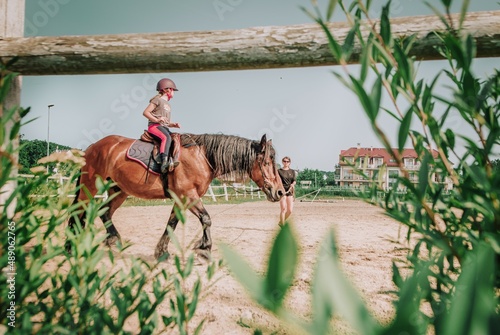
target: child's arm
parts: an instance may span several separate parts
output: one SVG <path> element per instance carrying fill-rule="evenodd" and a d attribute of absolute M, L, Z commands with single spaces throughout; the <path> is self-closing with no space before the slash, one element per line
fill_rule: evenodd
<path fill-rule="evenodd" d="M 175 122 L 171 122 L 167 124 L 168 127 L 175 128 L 179 128 L 181 127 L 180 124 L 181 123 Z"/>
<path fill-rule="evenodd" d="M 152 112 L 156 107 L 156 105 L 152 103 L 149 103 L 149 104 L 144 111 L 143 114 L 147 119 L 154 123 L 161 123 L 161 118 L 158 118 L 153 115 Z"/>

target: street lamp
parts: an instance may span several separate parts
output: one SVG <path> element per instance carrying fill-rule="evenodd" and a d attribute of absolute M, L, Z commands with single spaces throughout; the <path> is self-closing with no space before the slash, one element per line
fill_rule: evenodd
<path fill-rule="evenodd" d="M 54 104 L 49 104 L 48 107 L 48 116 L 47 133 L 47 155 L 48 157 L 50 153 L 49 148 L 49 143 L 50 125 L 50 111 L 52 106 L 53 108 Z"/>

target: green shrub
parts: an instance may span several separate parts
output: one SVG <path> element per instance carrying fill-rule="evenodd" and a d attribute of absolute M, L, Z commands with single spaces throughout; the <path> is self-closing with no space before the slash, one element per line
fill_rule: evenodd
<path fill-rule="evenodd" d="M 449 68 L 439 73 L 431 80 L 417 79 L 415 59 L 409 55 L 416 37 L 393 38 L 389 19 L 390 3 L 383 7 L 379 24 L 369 17 L 370 1 L 357 0 L 346 7 L 342 1 L 330 1 L 326 18 L 322 17 L 320 9 L 310 16 L 325 30 L 334 57 L 339 60 L 345 73 L 334 73 L 359 99 L 374 132 L 403 172 L 392 191 L 385 193 L 375 181 L 365 199 L 383 208 L 388 215 L 407 227 L 408 255 L 406 262 L 393 264 L 393 281 L 397 288 L 396 313 L 391 324 L 382 326 L 371 316 L 358 294 L 341 273 L 333 233 L 327 237 L 321 249 L 312 286 L 312 320 L 302 320 L 283 308 L 282 303 L 294 272 L 297 244 L 287 226 L 277 235 L 269 261 L 269 271 L 263 278 L 256 275 L 241 258 L 228 248 L 224 248 L 225 257 L 236 276 L 260 305 L 310 334 L 331 334 L 330 323 L 333 315 L 341 315 L 361 334 L 495 334 L 500 328 L 499 306 L 500 276 L 500 174 L 494 163 L 499 151 L 500 137 L 500 74 L 497 70 L 484 80 L 476 76 L 472 69 L 475 53 L 474 39 L 461 31 L 468 1 L 464 1 L 462 12 L 454 22 L 449 12 L 452 0 L 441 0 L 446 14 L 434 10 L 446 30 L 436 34 L 436 48 L 447 62 Z M 326 24 L 338 6 L 353 26 L 344 41 L 336 40 Z M 421 166 L 416 185 L 411 182 L 409 172 L 404 167 L 401 152 L 408 142 L 416 150 Z M 391 116 L 399 125 L 397 144 L 391 143 L 380 122 L 382 113 Z M 361 49 L 359 72 L 353 73 L 347 66 L 354 47 Z M 450 89 L 450 97 L 443 97 L 438 91 L 438 78 L 447 77 L 446 88 Z M 450 129 L 445 121 L 459 117 L 465 129 Z M 450 181 L 454 188 L 448 192 L 443 183 L 436 182 L 436 176 Z M 391 107 L 382 104 L 383 90 L 389 99 Z M 420 307 L 427 302 L 432 312 L 425 314 Z M 404 198 L 396 193 L 397 188 L 407 189 Z M 465 154 L 460 154 L 459 141 L 465 143 Z M 405 278 L 402 269 L 411 271 Z M 435 149 L 439 155 L 433 155 L 431 149 Z"/>

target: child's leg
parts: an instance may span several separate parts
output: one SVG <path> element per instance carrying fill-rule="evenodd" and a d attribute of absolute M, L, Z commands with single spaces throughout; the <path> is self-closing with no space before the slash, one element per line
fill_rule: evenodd
<path fill-rule="evenodd" d="M 160 152 L 161 154 L 168 153 L 168 151 L 167 151 L 170 147 L 171 137 L 170 137 L 168 129 L 159 125 L 153 125 L 148 128 L 148 132 L 160 139 L 161 142 L 160 147 Z"/>

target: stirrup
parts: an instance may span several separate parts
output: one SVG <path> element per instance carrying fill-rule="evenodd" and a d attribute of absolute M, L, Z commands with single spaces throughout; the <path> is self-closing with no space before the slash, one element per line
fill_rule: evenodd
<path fill-rule="evenodd" d="M 168 165 L 168 171 L 171 172 L 179 165 L 179 162 L 177 161 L 172 161 L 174 162 L 171 161 Z"/>

